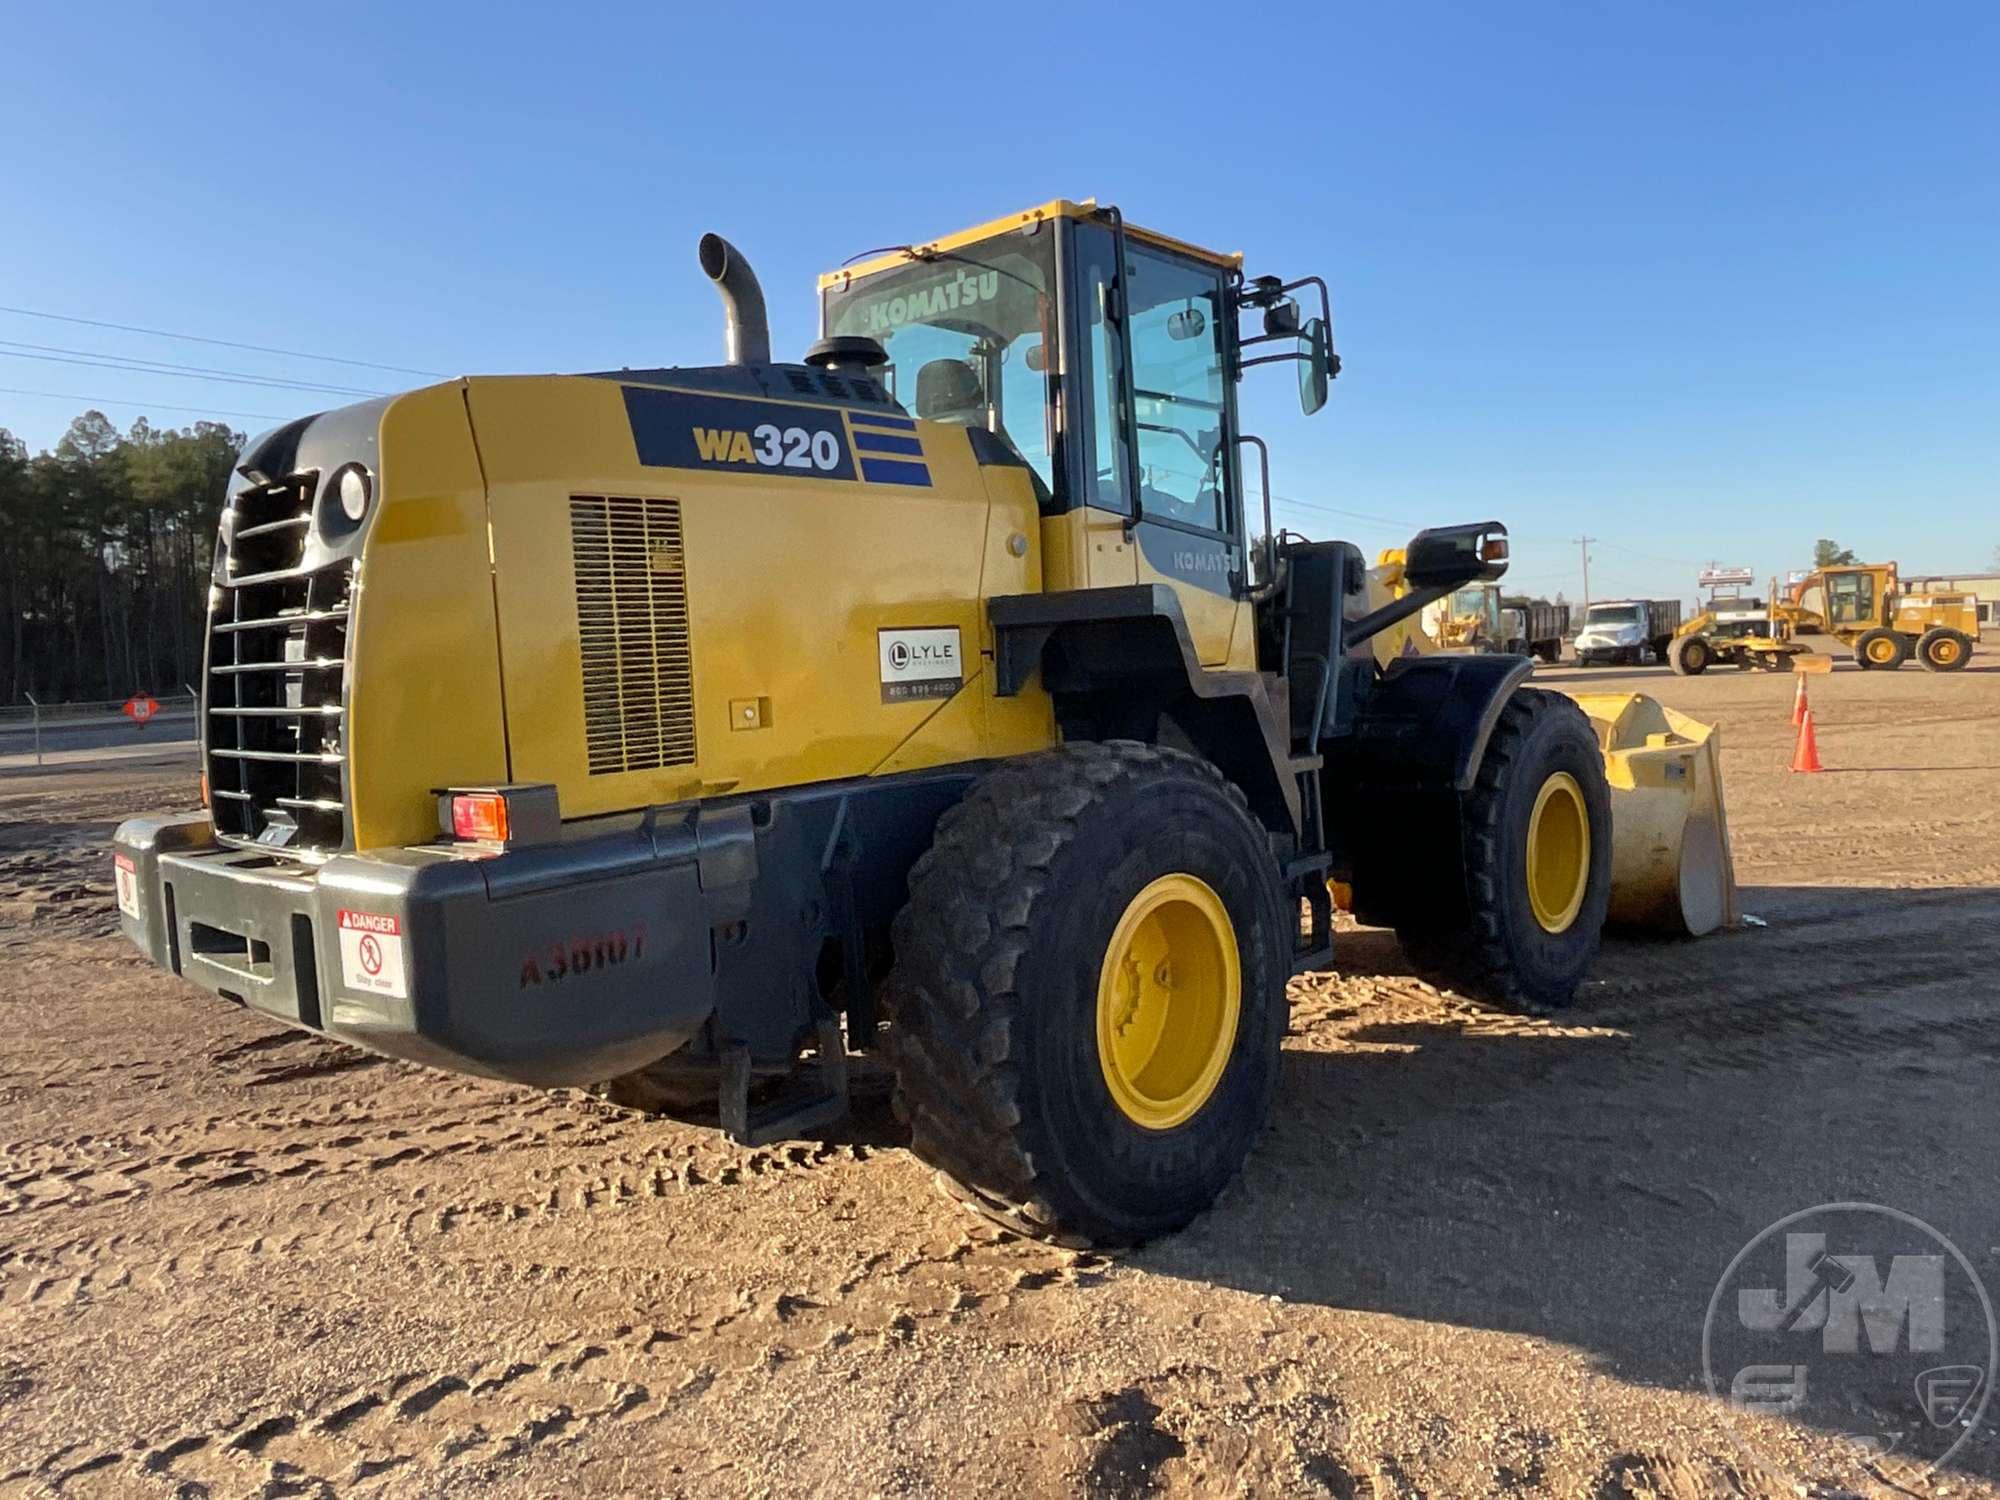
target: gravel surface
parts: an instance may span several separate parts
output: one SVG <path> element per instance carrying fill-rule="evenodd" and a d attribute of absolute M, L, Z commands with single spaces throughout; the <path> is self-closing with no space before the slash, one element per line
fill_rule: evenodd
<path fill-rule="evenodd" d="M 1846 1438 L 1868 1415 L 1825 1402 L 1785 1419 L 1740 1417 L 1704 1390 L 1702 1316 L 1723 1268 L 1762 1227 L 1827 1199 L 1880 1200 L 1936 1224 L 2000 1290 L 2000 1109 L 2000 668 L 1989 654 L 1961 675 L 1837 673 L 1811 680 L 1825 776 L 1789 776 L 1791 678 L 1544 671 L 1559 688 L 1637 686 L 1721 726 L 1743 908 L 1769 924 L 1687 944 L 1613 939 L 1581 1003 L 1554 1020 L 1506 1016 L 1410 979 L 1390 934 L 1343 931 L 1341 972 L 1298 982 L 1276 1114 L 1240 1181 L 1188 1232 L 1116 1261 L 1002 1238 L 937 1195 L 879 1104 L 828 1139 L 743 1151 L 700 1129 L 630 1117 L 592 1099 L 439 1075 L 286 1030 L 153 971 L 117 936 L 106 840 L 121 815 L 191 802 L 191 767 L 106 766 L 0 776 L 0 1494 L 129 1495 L 911 1493 L 1705 1496 L 2000 1495 L 2000 1408 L 1940 1474 Z"/>

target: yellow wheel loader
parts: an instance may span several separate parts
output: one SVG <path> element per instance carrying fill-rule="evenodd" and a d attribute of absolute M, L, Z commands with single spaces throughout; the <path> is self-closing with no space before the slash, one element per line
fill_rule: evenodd
<path fill-rule="evenodd" d="M 1450 981 L 1514 1006 L 1564 1004 L 1593 962 L 1612 889 L 1612 811 L 1597 734 L 1570 699 L 1523 686 L 1530 662 L 1504 655 L 1375 658 L 1374 642 L 1434 601 L 1505 571 L 1506 529 L 1493 521 L 1420 532 L 1404 552 L 1402 598 L 1371 602 L 1362 557 L 1346 542 L 1276 541 L 1247 514 L 1237 386 L 1256 365 L 1292 363 L 1309 413 L 1337 371 L 1324 282 L 1262 275 L 1089 203 L 1058 201 L 822 277 L 822 338 L 797 363 L 772 358 L 757 281 L 727 241 L 705 236 L 699 258 L 726 306 L 726 364 L 454 381 L 286 423 L 245 446 L 214 554 L 202 712 L 206 813 L 123 823 L 114 844 L 123 930 L 162 967 L 266 1015 L 399 1058 L 541 1086 L 593 1086 L 643 1106 L 709 1109 L 744 1142 L 822 1129 L 847 1109 L 850 1058 L 886 1058 L 917 1150 L 965 1201 L 1024 1231 L 1074 1242 L 1133 1243 L 1186 1224 L 1236 1172 L 1272 1103 L 1289 976 L 1335 962 L 1329 882 Z"/>

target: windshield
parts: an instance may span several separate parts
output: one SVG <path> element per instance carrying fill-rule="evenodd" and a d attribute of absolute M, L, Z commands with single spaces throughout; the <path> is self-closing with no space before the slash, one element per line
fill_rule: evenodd
<path fill-rule="evenodd" d="M 1587 615 L 1587 622 L 1591 624 L 1619 625 L 1639 623 L 1641 618 L 1639 606 L 1630 604 L 1592 606 Z"/>
<path fill-rule="evenodd" d="M 889 356 L 882 378 L 892 393 L 922 419 L 985 428 L 1007 438 L 1048 490 L 1053 490 L 1055 421 L 1050 378 L 1056 365 L 1053 234 L 1009 235 L 825 290 L 822 322 L 826 335 L 863 335 L 880 341 Z"/>

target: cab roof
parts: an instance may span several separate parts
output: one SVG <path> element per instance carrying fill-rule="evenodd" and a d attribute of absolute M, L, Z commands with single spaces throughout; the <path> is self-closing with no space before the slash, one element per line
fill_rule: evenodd
<path fill-rule="evenodd" d="M 842 286 L 852 280 L 919 261 L 930 254 L 949 251 L 1036 223 L 1057 218 L 1085 219 L 1100 211 L 1095 198 L 1079 201 L 1057 199 L 1018 213 L 1005 216 L 917 245 L 895 249 L 821 275 L 818 279 L 818 290 Z M 1128 222 L 1124 225 L 1128 236 L 1233 271 L 1240 271 L 1244 260 L 1242 252 L 1219 253 Z"/>

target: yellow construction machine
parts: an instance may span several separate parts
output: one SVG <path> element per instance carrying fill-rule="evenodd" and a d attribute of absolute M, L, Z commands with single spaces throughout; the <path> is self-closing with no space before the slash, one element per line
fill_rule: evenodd
<path fill-rule="evenodd" d="M 1815 570 L 1780 593 L 1774 583 L 1769 604 L 1761 613 L 1718 603 L 1686 623 L 1677 634 L 1668 655 L 1676 673 L 1696 676 L 1712 665 L 1827 670 L 1830 659 L 1810 654 L 1799 635 L 1829 634 L 1851 650 L 1855 663 L 1864 670 L 1894 670 L 1913 657 L 1931 672 L 1961 670 L 1974 653 L 1979 636 L 1976 599 L 1961 591 L 1903 592 L 1896 563 L 1837 566 Z"/>
<path fill-rule="evenodd" d="M 1506 529 L 1493 521 L 1421 532 L 1405 549 L 1401 598 L 1371 601 L 1362 556 L 1348 543 L 1277 540 L 1246 504 L 1237 383 L 1257 365 L 1294 365 L 1304 411 L 1318 410 L 1338 369 L 1322 280 L 1246 274 L 1241 260 L 1128 224 L 1114 208 L 1063 200 L 841 268 L 820 280 L 823 337 L 796 363 L 772 358 L 758 283 L 732 245 L 706 235 L 698 258 L 725 303 L 727 363 L 566 376 L 472 377 L 285 423 L 245 446 L 215 549 L 203 698 L 204 813 L 125 822 L 113 848 L 123 930 L 163 968 L 267 1015 L 400 1058 L 540 1085 L 590 1085 L 642 1106 L 707 1109 L 745 1142 L 822 1129 L 847 1109 L 850 1057 L 887 1059 L 915 1145 L 966 1202 L 1026 1233 L 1125 1244 L 1184 1225 L 1235 1173 L 1274 1097 L 1289 977 L 1336 963 L 1328 883 L 1341 882 L 1366 920 L 1395 928 L 1427 972 L 1514 1006 L 1562 1005 L 1583 981 L 1614 893 L 1613 794 L 1592 722 L 1567 698 L 1528 687 L 1522 657 L 1375 657 L 1373 645 L 1435 600 L 1506 569 Z"/>

